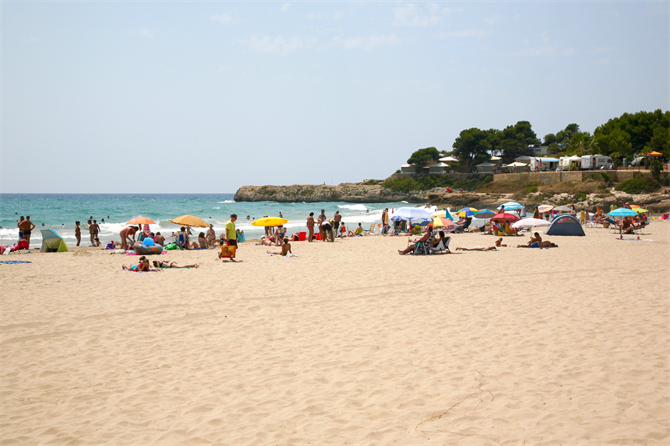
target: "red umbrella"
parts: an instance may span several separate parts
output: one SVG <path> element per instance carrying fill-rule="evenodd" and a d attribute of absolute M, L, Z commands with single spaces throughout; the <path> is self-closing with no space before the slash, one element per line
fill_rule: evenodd
<path fill-rule="evenodd" d="M 491 218 L 491 221 L 502 222 L 514 222 L 520 220 L 519 216 L 513 214 L 507 213 L 500 213 L 495 215 L 495 216 Z"/>

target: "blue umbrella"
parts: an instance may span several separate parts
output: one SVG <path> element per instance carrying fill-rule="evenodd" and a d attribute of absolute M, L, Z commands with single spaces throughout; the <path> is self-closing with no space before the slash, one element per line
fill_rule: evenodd
<path fill-rule="evenodd" d="M 615 217 L 627 217 L 636 216 L 637 212 L 627 208 L 618 208 L 608 213 L 608 215 Z"/>
<path fill-rule="evenodd" d="M 520 209 L 524 208 L 524 206 L 516 202 L 507 202 L 497 208 L 497 209 L 501 209 L 502 206 L 506 207 L 505 208 L 505 210 L 511 210 Z"/>

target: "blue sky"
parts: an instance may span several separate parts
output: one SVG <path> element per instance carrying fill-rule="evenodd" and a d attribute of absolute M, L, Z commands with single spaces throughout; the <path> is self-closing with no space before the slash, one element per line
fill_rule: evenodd
<path fill-rule="evenodd" d="M 389 176 L 417 149 L 432 146 L 449 151 L 460 131 L 471 127 L 500 129 L 527 119 L 540 138 L 575 122 L 586 132 L 626 112 L 668 110 L 668 2 L 345 2 L 2 2 L 2 192 L 69 193 L 206 193 L 233 192 L 242 185 L 335 184 Z"/>

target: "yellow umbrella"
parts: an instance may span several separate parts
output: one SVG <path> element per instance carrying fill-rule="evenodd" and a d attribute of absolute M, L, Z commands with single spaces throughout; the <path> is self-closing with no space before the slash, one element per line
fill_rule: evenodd
<path fill-rule="evenodd" d="M 184 215 L 171 220 L 171 222 L 178 225 L 187 226 L 201 227 L 206 228 L 209 226 L 205 221 L 197 217 L 190 215 Z"/>
<path fill-rule="evenodd" d="M 430 215 L 433 217 L 446 217 L 446 210 L 440 210 L 442 211 L 437 211 Z"/>
<path fill-rule="evenodd" d="M 643 209 L 638 207 L 633 209 L 631 209 L 638 213 L 647 213 L 648 211 L 647 209 Z"/>
<path fill-rule="evenodd" d="M 264 217 L 259 219 L 252 222 L 252 225 L 257 226 L 279 226 L 284 224 L 288 222 L 288 220 L 283 218 L 277 217 Z"/>

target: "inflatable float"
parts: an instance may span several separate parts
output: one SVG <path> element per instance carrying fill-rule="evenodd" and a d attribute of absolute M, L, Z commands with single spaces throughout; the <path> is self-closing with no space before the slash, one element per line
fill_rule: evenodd
<path fill-rule="evenodd" d="M 163 251 L 163 246 L 156 244 L 153 246 L 147 246 L 138 242 L 133 245 L 134 252 L 138 254 L 148 255 L 161 254 Z"/>

